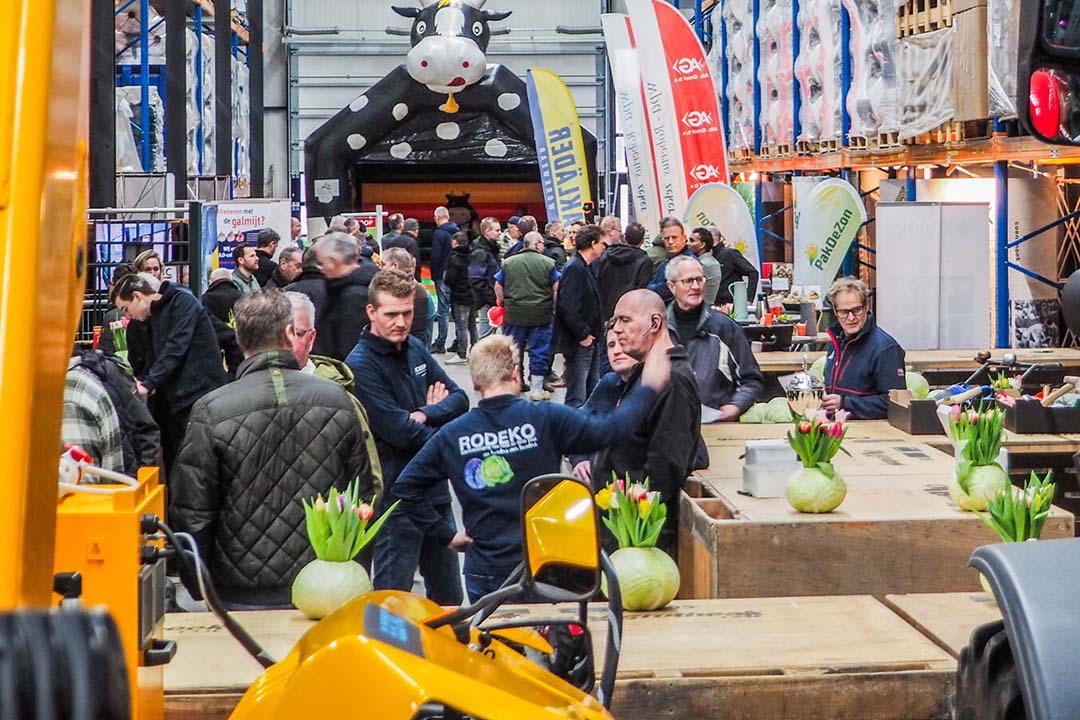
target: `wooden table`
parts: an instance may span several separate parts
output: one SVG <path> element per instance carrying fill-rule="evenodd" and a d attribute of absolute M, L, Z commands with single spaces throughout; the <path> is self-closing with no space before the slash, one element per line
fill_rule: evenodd
<path fill-rule="evenodd" d="M 781 717 L 790 719 L 847 718 L 856 719 L 947 718 L 947 700 L 954 683 L 955 660 L 881 603 L 868 596 L 677 601 L 661 612 L 627 614 L 612 714 L 639 720 L 706 717 L 749 718 Z M 167 615 L 165 637 L 177 640 L 178 654 L 165 669 L 166 715 L 171 720 L 215 720 L 226 717 L 261 670 L 209 613 Z M 276 657 L 281 658 L 310 623 L 294 611 L 235 613 L 237 620 Z M 589 613 L 598 671 L 601 667 L 606 627 L 604 605 L 596 605 Z M 571 609 L 550 606 L 513 606 L 503 609 L 505 618 L 526 614 L 570 617 Z"/>
<path fill-rule="evenodd" d="M 906 361 L 915 371 L 965 369 L 975 370 L 979 365 L 973 360 L 979 350 L 912 350 L 906 352 Z M 1060 362 L 1069 374 L 1080 369 L 1080 350 L 1072 348 L 1055 348 L 1051 349 L 992 349 L 993 357 L 999 359 L 1007 352 L 1016 353 L 1018 362 L 1025 363 L 1045 363 Z M 823 356 L 825 352 L 796 351 L 792 352 L 762 352 L 754 354 L 763 372 L 781 374 L 795 372 L 801 369 L 803 355 L 811 363 L 819 357 Z"/>
<path fill-rule="evenodd" d="M 742 447 L 737 444 L 710 445 L 711 468 L 696 475 L 700 485 L 691 485 L 681 499 L 679 525 L 679 562 L 684 584 L 681 594 L 686 597 L 770 597 L 798 595 L 867 594 L 883 597 L 888 594 L 978 591 L 978 574 L 965 566 L 973 550 L 998 538 L 974 513 L 959 511 L 948 496 L 947 486 L 955 461 L 935 448 L 909 441 L 853 440 L 844 444 L 854 457 L 839 454 L 833 462 L 848 484 L 847 498 L 835 512 L 823 514 L 797 513 L 784 498 L 756 498 L 742 495 Z M 1073 515 L 1054 507 L 1044 529 L 1044 537 L 1072 537 Z"/>
<path fill-rule="evenodd" d="M 955 658 L 959 658 L 960 650 L 968 644 L 972 631 L 978 626 L 1001 619 L 1001 613 L 994 599 L 984 592 L 967 593 L 888 595 L 885 600 L 886 604 L 913 626 Z"/>

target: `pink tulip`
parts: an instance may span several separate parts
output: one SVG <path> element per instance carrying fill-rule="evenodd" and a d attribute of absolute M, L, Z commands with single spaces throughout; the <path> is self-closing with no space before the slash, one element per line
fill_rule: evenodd
<path fill-rule="evenodd" d="M 953 405 L 950 412 L 951 420 L 954 422 L 959 422 L 961 415 L 961 409 L 959 405 Z"/>
<path fill-rule="evenodd" d="M 840 439 L 844 436 L 844 429 L 842 423 L 837 422 L 832 425 L 830 429 L 830 433 L 833 438 Z"/>
<path fill-rule="evenodd" d="M 974 410 L 968 410 L 968 421 L 973 425 L 977 424 L 979 420 L 979 414 Z"/>
<path fill-rule="evenodd" d="M 620 478 L 615 480 L 614 484 L 618 489 L 621 492 L 625 494 L 625 483 L 623 479 Z"/>
<path fill-rule="evenodd" d="M 632 501 L 637 502 L 646 497 L 648 492 L 642 483 L 634 483 L 627 492 L 627 497 Z"/>
<path fill-rule="evenodd" d="M 824 425 L 828 424 L 829 420 L 828 416 L 828 412 L 822 409 L 818 409 L 812 416 L 811 419 L 815 424 L 820 425 Z"/>
<path fill-rule="evenodd" d="M 836 411 L 835 416 L 836 422 L 841 424 L 846 423 L 850 416 L 849 412 L 842 409 Z"/>
<path fill-rule="evenodd" d="M 360 520 L 367 521 L 373 517 L 374 513 L 372 506 L 366 503 L 363 503 L 357 508 L 356 513 Z"/>

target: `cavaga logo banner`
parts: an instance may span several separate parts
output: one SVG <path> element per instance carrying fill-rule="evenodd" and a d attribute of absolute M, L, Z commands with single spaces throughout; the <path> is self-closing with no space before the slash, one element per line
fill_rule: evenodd
<path fill-rule="evenodd" d="M 795 284 L 805 287 L 820 287 L 824 292 L 836 277 L 851 246 L 867 219 L 864 204 L 857 190 L 850 183 L 837 179 L 828 179 L 816 184 L 804 199 L 799 198 L 795 234 Z"/>
<path fill-rule="evenodd" d="M 730 247 L 734 247 L 754 266 L 760 268 L 755 223 L 745 200 L 741 194 L 730 185 L 718 182 L 713 182 L 701 186 L 693 195 L 688 202 L 684 220 L 688 228 L 715 226 L 719 229 Z"/>
<path fill-rule="evenodd" d="M 592 202 L 582 134 L 575 104 L 565 83 L 555 74 L 543 69 L 529 69 L 527 86 L 542 184 L 549 221 L 557 220 L 567 223 L 585 219 L 584 204 Z"/>

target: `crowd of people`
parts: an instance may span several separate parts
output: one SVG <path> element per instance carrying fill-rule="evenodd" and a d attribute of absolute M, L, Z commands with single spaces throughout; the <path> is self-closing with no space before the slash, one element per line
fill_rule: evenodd
<path fill-rule="evenodd" d="M 163 260 L 151 250 L 116 268 L 109 283 L 111 304 L 96 351 L 78 346 L 69 365 L 63 440 L 84 447 L 102 467 L 123 472 L 160 463 L 169 488 L 169 523 L 195 537 L 223 599 L 233 607 L 288 607 L 292 580 L 311 556 L 300 501 L 359 480 L 361 496 L 381 514 L 400 500 L 363 561 L 372 569 L 375 588 L 410 590 L 419 571 L 430 599 L 451 606 L 478 597 L 499 587 L 520 561 L 520 486 L 533 477 L 567 468 L 598 491 L 613 475 L 649 483 L 667 505 L 668 519 L 657 546 L 675 555 L 679 493 L 690 473 L 709 466 L 700 424 L 735 421 L 765 394 L 764 379 L 742 328 L 725 311 L 724 287 L 737 275 L 756 285 L 758 273 L 711 228 L 687 228 L 676 218 L 664 218 L 648 248 L 646 227 L 607 216 L 596 224 L 547 222 L 542 230 L 533 216 L 481 219 L 476 233 L 455 224 L 444 207 L 434 209 L 429 265 L 434 294 L 421 283 L 420 222 L 392 214 L 380 247 L 356 222 L 337 222 L 303 248 L 297 220 L 288 245 L 271 229 L 232 253 L 234 269 L 215 269 L 201 298 L 163 276 Z M 903 386 L 903 349 L 872 321 L 865 285 L 851 278 L 839 280 L 828 295 L 837 318 L 826 373 L 825 408 L 881 418 L 889 389 Z M 442 366 L 467 365 L 477 406 Z M 556 383 L 566 386 L 564 403 L 550 402 Z M 461 525 L 455 520 L 451 491 L 461 505 Z"/>

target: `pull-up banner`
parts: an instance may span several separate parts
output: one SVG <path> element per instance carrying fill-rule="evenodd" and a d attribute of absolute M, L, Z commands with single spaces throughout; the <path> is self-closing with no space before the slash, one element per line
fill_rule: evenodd
<path fill-rule="evenodd" d="M 795 224 L 795 283 L 802 287 L 806 296 L 820 305 L 829 286 L 836 277 L 851 246 L 867 219 L 865 207 L 857 190 L 848 182 L 834 178 L 821 181 L 812 187 L 804 199 L 798 197 Z"/>
<path fill-rule="evenodd" d="M 584 204 L 592 202 L 583 141 L 576 105 L 565 83 L 554 73 L 541 69 L 529 69 L 527 87 L 541 179 L 549 221 L 557 220 L 567 223 L 585 219 Z"/>
<path fill-rule="evenodd" d="M 755 267 L 760 269 L 755 223 L 745 198 L 733 186 L 722 183 L 712 183 L 700 187 L 689 200 L 684 220 L 688 231 L 692 228 L 701 227 L 710 228 L 714 226 L 719 229 L 729 247 L 735 248 Z"/>
<path fill-rule="evenodd" d="M 642 82 L 637 51 L 631 44 L 630 20 L 626 15 L 609 13 L 601 16 L 607 51 L 618 108 L 626 158 L 629 192 L 637 220 L 646 230 L 646 242 L 656 234 L 661 214 L 652 144 L 647 126 Z"/>
<path fill-rule="evenodd" d="M 714 182 L 728 183 L 727 159 L 716 90 L 701 43 L 687 19 L 673 6 L 663 0 L 626 0 L 645 90 L 645 101 L 658 171 L 661 202 L 666 214 L 682 216 L 690 196 L 702 186 Z"/>

